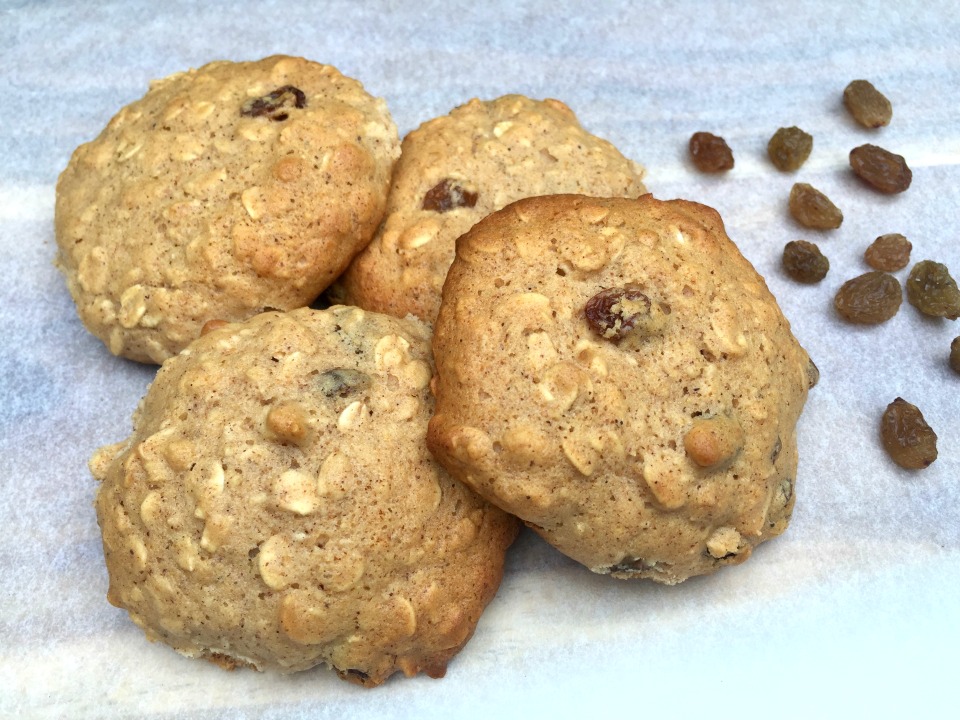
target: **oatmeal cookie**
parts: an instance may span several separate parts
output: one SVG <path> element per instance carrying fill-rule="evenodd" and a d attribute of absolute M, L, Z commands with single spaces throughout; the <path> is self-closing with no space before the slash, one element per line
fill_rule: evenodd
<path fill-rule="evenodd" d="M 648 195 L 634 200 L 557 196 L 521 200 L 481 221 L 458 241 L 434 332 L 436 410 L 428 429 L 428 446 L 450 473 L 505 510 L 516 515 L 557 548 L 594 571 L 621 578 L 642 577 L 670 584 L 745 560 L 757 544 L 784 531 L 792 511 L 798 458 L 796 423 L 817 373 L 762 279 L 726 235 L 719 215 L 708 207 L 685 201 L 661 202 Z"/>
<path fill-rule="evenodd" d="M 286 313 L 265 312 L 242 324 L 228 324 L 209 332 L 163 366 L 135 414 L 133 434 L 127 441 L 98 450 L 90 468 L 101 482 L 95 503 L 109 576 L 109 601 L 125 610 L 150 639 L 163 641 L 187 656 L 203 657 L 228 667 L 240 665 L 289 672 L 327 663 L 348 681 L 375 686 L 397 671 L 442 676 L 450 659 L 464 646 L 501 581 L 505 551 L 516 534 L 517 521 L 489 504 L 447 474 L 431 457 L 423 441 L 433 402 L 428 385 L 433 371 L 426 325 L 339 306 L 323 312 L 306 308 Z"/>
<path fill-rule="evenodd" d="M 429 120 L 404 138 L 388 201 L 386 219 L 371 243 L 353 262 L 333 294 L 338 301 L 401 317 L 409 313 L 431 323 L 436 317 L 444 278 L 454 257 L 455 239 L 482 218 L 520 198 L 557 193 L 575 193 L 594 196 L 635 197 L 645 192 L 642 167 L 624 157 L 612 144 L 585 131 L 570 108 L 558 100 L 537 101 L 516 94 L 489 101 L 474 99 L 445 116 Z"/>
<path fill-rule="evenodd" d="M 399 152 L 398 134 L 383 100 L 369 96 L 360 83 L 327 66 L 300 58 L 276 56 L 255 62 L 217 62 L 155 82 L 144 97 L 122 109 L 95 140 L 78 147 L 58 181 L 55 217 L 58 268 L 63 272 L 83 323 L 117 355 L 158 364 L 187 345 L 209 319 L 243 320 L 267 308 L 286 310 L 307 305 L 324 290 L 370 240 L 383 214 L 391 171 Z"/>

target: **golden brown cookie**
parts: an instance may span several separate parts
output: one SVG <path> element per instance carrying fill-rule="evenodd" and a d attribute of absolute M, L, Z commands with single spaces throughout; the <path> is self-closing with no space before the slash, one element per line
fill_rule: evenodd
<path fill-rule="evenodd" d="M 275 56 L 256 62 L 218 62 L 155 82 L 144 97 L 122 109 L 95 140 L 78 148 L 58 181 L 55 226 L 59 251 L 57 259 L 84 324 L 115 353 L 138 361 L 159 363 L 189 344 L 209 319 L 243 320 L 267 308 L 286 310 L 307 305 L 334 280 L 371 238 L 383 214 L 391 171 L 399 151 L 397 132 L 383 100 L 370 96 L 359 82 L 341 75 L 336 69 L 300 58 Z"/>
<path fill-rule="evenodd" d="M 518 95 L 508 95 L 488 102 L 474 99 L 445 116 L 428 121 L 405 137 L 391 188 L 386 217 L 371 244 L 356 258 L 338 284 L 336 300 L 404 318 L 409 312 L 431 323 L 437 314 L 444 277 L 453 259 L 455 239 L 486 215 L 520 198 L 564 192 L 596 196 L 635 197 L 645 192 L 642 167 L 624 157 L 613 145 L 583 130 L 571 109 L 558 100 L 537 101 Z"/>
<path fill-rule="evenodd" d="M 500 583 L 506 549 L 515 536 L 517 522 L 450 477 L 431 457 L 423 441 L 433 402 L 428 386 L 433 371 L 426 325 L 366 312 L 353 307 L 262 314 L 242 324 L 228 324 L 207 334 L 164 364 L 134 416 L 133 434 L 127 441 L 100 449 L 91 461 L 91 470 L 102 483 L 95 501 L 110 581 L 108 600 L 126 610 L 151 640 L 161 640 L 187 656 L 204 657 L 225 666 L 245 665 L 288 672 L 328 663 L 345 679 L 367 686 L 378 685 L 396 671 L 442 676 L 450 659 L 464 646 Z"/>
<path fill-rule="evenodd" d="M 785 530 L 793 507 L 797 460 L 796 424 L 816 372 L 763 281 L 726 235 L 719 215 L 710 208 L 687 201 L 661 202 L 648 195 L 634 200 L 559 196 L 524 199 L 486 218 L 458 240 L 434 333 L 436 411 L 428 430 L 428 446 L 450 473 L 508 512 L 520 517 L 557 548 L 596 572 L 673 583 L 745 560 L 757 544 Z"/>

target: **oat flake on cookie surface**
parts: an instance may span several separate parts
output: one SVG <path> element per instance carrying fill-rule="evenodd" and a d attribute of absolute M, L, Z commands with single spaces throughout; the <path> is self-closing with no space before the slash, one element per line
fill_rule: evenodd
<path fill-rule="evenodd" d="M 392 168 L 400 150 L 397 131 L 383 100 L 370 96 L 359 82 L 344 76 L 332 67 L 296 57 L 274 56 L 255 62 L 217 62 L 154 82 L 145 96 L 120 110 L 96 139 L 77 148 L 58 182 L 55 215 L 57 259 L 84 324 L 115 354 L 143 362 L 160 363 L 187 345 L 210 319 L 243 320 L 267 308 L 286 310 L 307 305 L 334 280 L 370 240 L 383 214 Z"/>
<path fill-rule="evenodd" d="M 91 458 L 91 470 L 101 483 L 95 502 L 109 577 L 108 597 L 153 639 L 165 642 L 181 653 L 225 665 L 291 672 L 326 663 L 348 681 L 374 687 L 396 672 L 442 676 L 450 659 L 464 646 L 500 583 L 506 550 L 516 534 L 517 522 L 451 477 L 431 457 L 423 441 L 433 402 L 428 385 L 433 371 L 427 325 L 336 306 L 324 311 L 271 312 L 209 332 L 163 366 L 134 416 L 133 434 L 124 442 L 102 448 Z"/>
<path fill-rule="evenodd" d="M 648 195 L 632 200 L 560 196 L 523 199 L 486 218 L 458 240 L 434 333 L 436 411 L 428 430 L 428 446 L 451 473 L 497 505 L 521 518 L 554 546 L 596 572 L 673 583 L 745 560 L 758 543 L 784 532 L 792 510 L 798 457 L 796 423 L 817 373 L 760 276 L 727 237 L 717 212 L 687 201 L 661 202 Z"/>

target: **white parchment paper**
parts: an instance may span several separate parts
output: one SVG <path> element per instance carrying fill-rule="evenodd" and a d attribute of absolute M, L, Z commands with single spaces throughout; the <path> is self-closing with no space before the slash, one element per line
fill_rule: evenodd
<path fill-rule="evenodd" d="M 325 2 L 7 2 L 0 4 L 0 306 L 0 717 L 296 718 L 409 717 L 600 717 L 616 712 L 634 716 L 945 717 L 955 710 L 956 649 L 960 636 L 960 382 L 945 360 L 960 323 L 924 318 L 906 304 L 892 321 L 877 327 L 846 326 L 832 312 L 832 297 L 843 281 L 866 271 L 862 251 L 877 235 L 900 231 L 914 243 L 913 260 L 938 259 L 960 279 L 960 23 L 952 3 L 718 2 Z M 97 446 L 122 439 L 154 369 L 115 358 L 80 325 L 63 282 L 52 266 L 54 183 L 76 145 L 94 138 L 114 113 L 145 93 L 150 80 L 216 59 L 256 59 L 280 51 L 335 65 L 386 99 L 403 133 L 469 99 L 515 92 L 567 101 L 587 127 L 648 167 L 648 186 L 659 198 L 687 197 L 718 208 L 732 237 L 765 278 L 823 375 L 801 420 L 797 507 L 790 529 L 741 566 L 671 588 L 594 576 L 527 533 L 512 548 L 502 589 L 444 680 L 394 678 L 375 691 L 352 687 L 323 668 L 293 676 L 224 671 L 147 642 L 139 629 L 104 600 L 107 584 L 86 461 Z M 882 453 L 877 426 L 884 407 L 898 395 L 918 405 L 939 435 L 940 459 L 922 473 L 901 471 Z M 888 198 L 865 188 L 848 170 L 848 151 L 869 141 L 904 155 L 915 173 L 912 188 Z M 794 181 L 809 182 L 827 193 L 846 214 L 841 229 L 827 234 L 800 229 L 789 217 L 785 200 Z M 871 79 L 894 102 L 893 124 L 876 132 L 861 129 L 840 103 L 844 85 L 859 77 Z M 818 286 L 800 286 L 784 276 L 779 265 L 783 244 L 799 237 L 818 242 L 831 261 L 830 275 Z M 798 125 L 815 136 L 814 154 L 798 174 L 779 174 L 765 158 L 766 142 L 778 126 Z M 723 135 L 735 151 L 736 168 L 721 177 L 700 176 L 687 159 L 686 141 L 698 129 Z"/>

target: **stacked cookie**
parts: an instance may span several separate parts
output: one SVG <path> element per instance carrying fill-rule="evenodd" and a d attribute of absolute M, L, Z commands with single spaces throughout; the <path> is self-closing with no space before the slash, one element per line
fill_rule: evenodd
<path fill-rule="evenodd" d="M 330 67 L 299 58 L 273 57 L 254 63 L 219 62 L 155 82 L 144 98 L 120 110 L 97 139 L 78 148 L 58 181 L 55 217 L 59 267 L 64 274 L 83 323 L 117 355 L 143 362 L 160 363 L 189 345 L 209 319 L 244 320 L 266 309 L 290 310 L 310 304 L 369 242 L 383 214 L 392 169 L 399 152 L 397 131 L 383 100 L 371 97 L 360 84 Z"/>
<path fill-rule="evenodd" d="M 582 128 L 565 104 L 513 96 L 469 103 L 410 132 L 401 147 L 385 104 L 330 67 L 282 55 L 251 63 L 217 63 L 161 81 L 140 101 L 123 109 L 95 141 L 78 149 L 57 186 L 58 261 L 85 324 L 117 355 L 163 365 L 136 413 L 131 438 L 98 450 L 90 465 L 100 484 L 96 505 L 110 580 L 108 598 L 156 640 L 223 665 L 294 671 L 326 663 L 349 681 L 373 687 L 397 671 L 442 676 L 497 590 L 519 518 L 563 552 L 596 572 L 672 583 L 745 559 L 756 544 L 785 530 L 791 512 L 797 459 L 795 425 L 815 371 L 760 277 L 727 238 L 716 212 L 690 202 L 660 202 L 643 193 L 643 169 Z M 322 311 L 305 307 L 326 289 L 338 303 Z"/>
<path fill-rule="evenodd" d="M 817 373 L 763 281 L 729 239 L 715 210 L 687 201 L 660 202 L 647 195 L 634 200 L 555 196 L 522 200 L 480 222 L 457 241 L 457 257 L 447 277 L 433 339 L 437 370 L 434 388 L 437 404 L 428 432 L 428 446 L 449 472 L 498 506 L 519 517 L 554 546 L 596 572 L 623 578 L 640 577 L 671 584 L 746 559 L 755 545 L 785 530 L 794 502 L 793 489 L 797 465 L 796 422 Z"/>
<path fill-rule="evenodd" d="M 521 198 L 572 192 L 599 197 L 637 197 L 644 192 L 643 169 L 623 156 L 612 144 L 585 131 L 567 106 L 556 100 L 535 101 L 515 94 L 486 102 L 475 99 L 441 117 L 428 121 L 405 137 L 389 195 L 385 219 L 370 245 L 353 261 L 332 295 L 337 301 L 402 317 L 409 313 L 433 323 L 439 309 L 443 282 L 454 258 L 455 240 L 485 216 Z"/>

